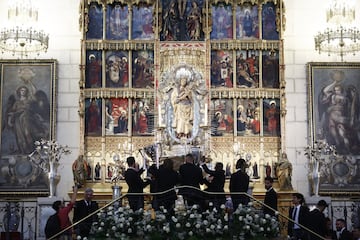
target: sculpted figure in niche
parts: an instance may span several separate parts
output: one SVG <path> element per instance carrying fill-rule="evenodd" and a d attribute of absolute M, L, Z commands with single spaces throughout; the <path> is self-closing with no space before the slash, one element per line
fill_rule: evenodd
<path fill-rule="evenodd" d="M 193 124 L 193 109 L 192 105 L 193 101 L 192 95 L 192 91 L 191 87 L 189 83 L 189 76 L 183 74 L 180 78 L 178 85 L 173 91 L 171 95 L 171 102 L 173 107 L 174 113 L 172 127 L 175 128 L 175 131 L 178 138 L 189 137 L 191 136 L 191 132 Z"/>
<path fill-rule="evenodd" d="M 74 180 L 74 184 L 79 187 L 82 187 L 85 183 L 86 179 L 88 179 L 88 167 L 89 167 L 83 155 L 79 155 L 77 159 L 75 159 L 74 163 L 73 161 L 72 168 Z"/>
<path fill-rule="evenodd" d="M 293 189 L 291 181 L 292 171 L 292 165 L 289 161 L 285 152 L 283 152 L 280 160 L 276 169 L 276 174 L 278 179 L 280 190 L 291 190 Z"/>

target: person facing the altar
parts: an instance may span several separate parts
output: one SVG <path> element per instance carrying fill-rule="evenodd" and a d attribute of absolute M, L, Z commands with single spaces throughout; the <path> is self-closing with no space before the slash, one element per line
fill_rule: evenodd
<path fill-rule="evenodd" d="M 236 169 L 237 171 L 231 175 L 230 180 L 229 189 L 231 193 L 231 197 L 233 202 L 234 208 L 235 209 L 237 208 L 239 204 L 247 204 L 249 201 L 249 197 L 244 194 L 248 192 L 250 178 L 247 174 L 245 170 L 246 170 L 247 165 L 245 160 L 241 158 L 236 163 Z"/>
<path fill-rule="evenodd" d="M 97 202 L 93 200 L 93 193 L 94 193 L 93 189 L 89 188 L 87 188 L 84 192 L 84 199 L 77 201 L 76 202 L 74 208 L 73 222 L 74 224 L 79 221 L 82 220 L 80 223 L 75 226 L 75 233 L 82 238 L 89 237 L 90 232 L 93 221 L 97 221 L 97 215 L 95 214 L 90 217 L 89 217 L 84 220 L 83 219 L 94 212 L 98 210 L 98 204 Z"/>
<path fill-rule="evenodd" d="M 174 213 L 175 201 L 177 198 L 174 188 L 179 182 L 179 177 L 178 173 L 174 169 L 174 164 L 172 159 L 168 158 L 163 161 L 163 164 L 157 169 L 156 167 L 152 167 L 151 171 L 149 170 L 156 179 L 151 180 L 156 182 L 156 192 L 164 192 L 156 196 L 157 206 L 163 206 L 172 216 Z M 157 208 L 153 206 L 156 211 Z"/>
<path fill-rule="evenodd" d="M 200 190 L 200 184 L 203 184 L 204 182 L 201 168 L 194 164 L 194 159 L 193 155 L 189 153 L 185 157 L 185 163 L 181 165 L 179 169 L 180 179 L 180 186 L 191 186 L 187 187 L 180 188 L 179 194 L 183 195 L 184 199 L 189 207 L 195 204 L 200 205 L 200 207 L 203 207 L 203 203 L 202 194 Z"/>
<path fill-rule="evenodd" d="M 221 193 L 224 193 L 225 177 L 225 172 L 223 169 L 223 163 L 219 162 L 218 161 L 215 165 L 215 169 L 214 170 L 210 170 L 205 163 L 204 161 L 201 165 L 201 166 L 205 172 L 209 175 L 208 177 L 203 180 L 207 187 L 207 188 L 204 190 L 211 193 L 215 192 L 219 192 L 220 194 L 208 194 L 207 200 L 213 203 L 215 207 L 220 208 L 221 205 L 225 203 L 225 195 Z"/>
<path fill-rule="evenodd" d="M 145 181 L 141 178 L 141 174 L 139 174 L 139 170 L 136 166 L 135 157 L 131 156 L 127 158 L 128 169 L 125 172 L 124 176 L 126 182 L 128 186 L 128 199 L 130 207 L 133 211 L 135 211 L 141 208 L 144 208 L 144 197 L 142 194 L 145 187 L 150 184 L 150 180 L 149 179 Z M 136 194 L 134 195 L 130 195 L 134 193 Z"/>

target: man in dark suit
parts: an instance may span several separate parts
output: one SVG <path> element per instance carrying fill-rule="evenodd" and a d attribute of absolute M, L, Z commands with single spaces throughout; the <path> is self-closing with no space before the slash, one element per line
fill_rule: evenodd
<path fill-rule="evenodd" d="M 344 219 L 337 219 L 336 222 L 336 226 L 337 234 L 336 232 L 337 238 L 337 240 L 351 240 L 352 238 L 352 233 L 349 232 L 346 228 L 346 223 Z"/>
<path fill-rule="evenodd" d="M 136 168 L 135 158 L 131 156 L 127 158 L 128 169 L 125 172 L 124 176 L 126 182 L 128 186 L 128 199 L 130 207 L 133 211 L 135 211 L 141 208 L 144 208 L 144 197 L 142 194 L 145 187 L 150 184 L 150 180 L 144 181 L 142 180 L 140 176 L 142 172 L 143 171 Z M 135 195 L 131 194 L 135 193 Z"/>
<path fill-rule="evenodd" d="M 172 216 L 174 213 L 175 201 L 177 198 L 174 188 L 178 183 L 179 179 L 178 173 L 174 170 L 173 165 L 173 160 L 168 158 L 167 158 L 159 168 L 154 170 L 153 174 L 155 178 L 153 181 L 156 181 L 157 185 L 157 192 L 165 192 L 156 196 L 158 206 L 163 206 Z"/>
<path fill-rule="evenodd" d="M 250 179 L 246 172 L 245 173 L 246 165 L 247 165 L 244 159 L 239 159 L 236 164 L 236 167 L 237 171 L 231 175 L 230 179 L 229 188 L 231 195 L 232 200 L 233 202 L 234 210 L 237 208 L 240 203 L 243 204 L 247 204 L 249 201 L 249 197 L 240 193 L 247 193 L 249 187 L 249 183 Z"/>
<path fill-rule="evenodd" d="M 306 231 L 302 228 L 302 225 L 306 227 L 306 223 L 308 218 L 309 211 L 308 207 L 304 206 L 304 196 L 300 193 L 293 193 L 292 196 L 292 203 L 295 205 L 289 209 L 289 218 L 293 220 L 288 222 L 288 235 L 290 236 L 292 240 L 302 240 L 307 239 L 307 235 Z"/>
<path fill-rule="evenodd" d="M 84 192 L 84 199 L 82 200 L 76 201 L 74 208 L 73 221 L 74 224 L 79 221 L 86 217 L 97 210 L 99 209 L 97 202 L 92 200 L 93 198 L 93 191 L 91 188 L 87 188 Z M 93 221 L 97 221 L 97 215 L 95 214 L 90 217 L 89 217 L 74 227 L 76 234 L 82 237 L 83 238 L 85 237 L 89 237 L 89 235 Z"/>
<path fill-rule="evenodd" d="M 265 207 L 264 205 L 263 211 L 264 215 L 267 214 L 268 214 L 271 216 L 275 216 L 275 211 L 277 211 L 277 194 L 273 187 L 273 178 L 269 177 L 266 177 L 265 180 L 265 188 L 267 191 L 265 195 L 264 201 Z M 272 210 L 273 209 L 275 210 Z"/>
<path fill-rule="evenodd" d="M 194 162 L 194 158 L 192 154 L 187 154 L 185 157 L 185 163 L 181 165 L 179 169 L 180 179 L 180 184 L 183 186 L 191 186 L 191 188 L 181 188 L 179 192 L 184 198 L 184 199 L 189 207 L 195 204 L 200 205 L 200 207 L 204 207 L 204 203 L 201 191 L 200 190 L 200 185 L 204 182 L 201 168 L 195 165 Z"/>
<path fill-rule="evenodd" d="M 223 169 L 223 165 L 220 161 L 215 164 L 215 168 L 214 170 L 210 170 L 205 163 L 202 163 L 201 166 L 205 172 L 205 173 L 209 174 L 209 178 L 208 179 L 204 179 L 204 183 L 208 186 L 207 187 L 204 191 L 211 192 L 212 192 L 212 194 L 207 194 L 207 198 L 206 200 L 213 203 L 215 207 L 220 209 L 220 206 L 225 203 L 226 198 L 225 197 L 224 191 L 225 179 L 225 172 Z M 214 192 L 218 192 L 221 194 L 213 194 L 213 191 Z"/>
<path fill-rule="evenodd" d="M 328 204 L 324 200 L 320 200 L 317 204 L 315 208 L 309 213 L 308 222 L 308 227 L 312 232 L 309 233 L 310 238 L 309 239 L 313 240 L 317 240 L 322 239 L 318 236 L 320 236 L 324 238 L 326 236 L 327 232 L 326 219 L 323 213 L 323 211 L 327 208 Z M 316 233 L 317 235 L 313 234 Z"/>

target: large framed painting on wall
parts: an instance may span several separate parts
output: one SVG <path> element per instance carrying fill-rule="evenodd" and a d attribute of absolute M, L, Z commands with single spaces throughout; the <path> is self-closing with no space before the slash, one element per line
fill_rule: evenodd
<path fill-rule="evenodd" d="M 34 142 L 43 139 L 55 139 L 56 103 L 56 60 L 0 60 L 1 112 L 1 150 L 0 167 L 1 171 L 0 178 L 0 194 L 9 194 L 9 192 L 30 195 L 46 195 L 49 191 L 49 189 L 46 176 L 39 167 L 28 160 L 28 155 L 35 150 L 35 146 Z"/>
<path fill-rule="evenodd" d="M 320 160 L 311 165 L 315 158 L 310 159 L 310 167 L 315 166 L 313 170 L 318 177 L 313 179 L 319 181 L 314 183 L 320 194 L 352 194 L 359 191 L 360 183 L 360 173 L 359 169 L 360 161 L 360 104 L 359 100 L 360 90 L 360 63 L 340 63 L 336 62 L 326 63 L 320 63 L 310 62 L 308 66 L 309 98 L 310 106 L 309 116 L 310 122 L 310 145 L 315 146 L 330 146 L 322 149 L 329 149 L 334 147 L 336 154 L 329 154 L 329 151 L 323 151 Z"/>

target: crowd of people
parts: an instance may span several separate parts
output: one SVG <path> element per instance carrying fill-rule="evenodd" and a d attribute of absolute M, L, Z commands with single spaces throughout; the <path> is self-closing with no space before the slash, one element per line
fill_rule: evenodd
<path fill-rule="evenodd" d="M 152 165 L 148 168 L 147 177 L 143 180 L 142 175 L 145 170 L 140 168 L 132 156 L 127 158 L 128 167 L 124 175 L 128 187 L 127 198 L 130 208 L 135 211 L 144 208 L 144 188 L 150 185 L 151 199 L 151 205 L 154 210 L 159 210 L 161 206 L 166 209 L 170 216 L 173 216 L 177 194 L 182 195 L 186 206 L 197 205 L 204 210 L 208 209 L 211 202 L 213 207 L 220 208 L 223 204 L 230 215 L 240 204 L 248 204 L 250 200 L 249 189 L 250 178 L 246 172 L 247 164 L 244 159 L 239 159 L 236 163 L 236 171 L 231 174 L 229 185 L 230 194 L 226 194 L 224 189 L 225 183 L 225 171 L 221 162 L 216 163 L 213 170 L 208 167 L 204 158 L 196 165 L 193 154 L 186 154 L 184 163 L 180 166 L 178 172 L 174 168 L 174 161 L 169 158 L 164 160 L 161 166 Z M 288 238 L 294 240 L 316 240 L 320 239 L 337 240 L 359 240 L 359 231 L 348 232 L 346 222 L 343 218 L 336 219 L 336 230 L 332 230 L 332 223 L 330 218 L 326 218 L 323 212 L 329 206 L 325 200 L 320 200 L 314 209 L 310 210 L 305 203 L 304 195 L 295 191 L 292 195 L 292 206 L 289 210 L 288 217 Z M 74 229 L 77 236 L 89 237 L 92 222 L 96 221 L 96 214 L 91 214 L 98 210 L 98 203 L 92 200 L 94 191 L 90 188 L 85 190 L 83 200 L 75 201 L 78 188 L 74 188 L 74 193 L 69 204 L 66 206 L 60 201 L 55 202 L 53 206 L 59 216 L 62 230 L 71 225 L 68 214 L 74 207 L 74 215 L 73 222 L 77 225 Z M 270 176 L 266 176 L 264 186 L 266 190 L 262 210 L 264 216 L 268 215 L 278 218 L 278 195 L 273 186 L 274 179 Z M 70 232 L 66 230 L 61 239 L 66 239 Z M 205 185 L 205 190 L 201 191 L 200 185 Z"/>

